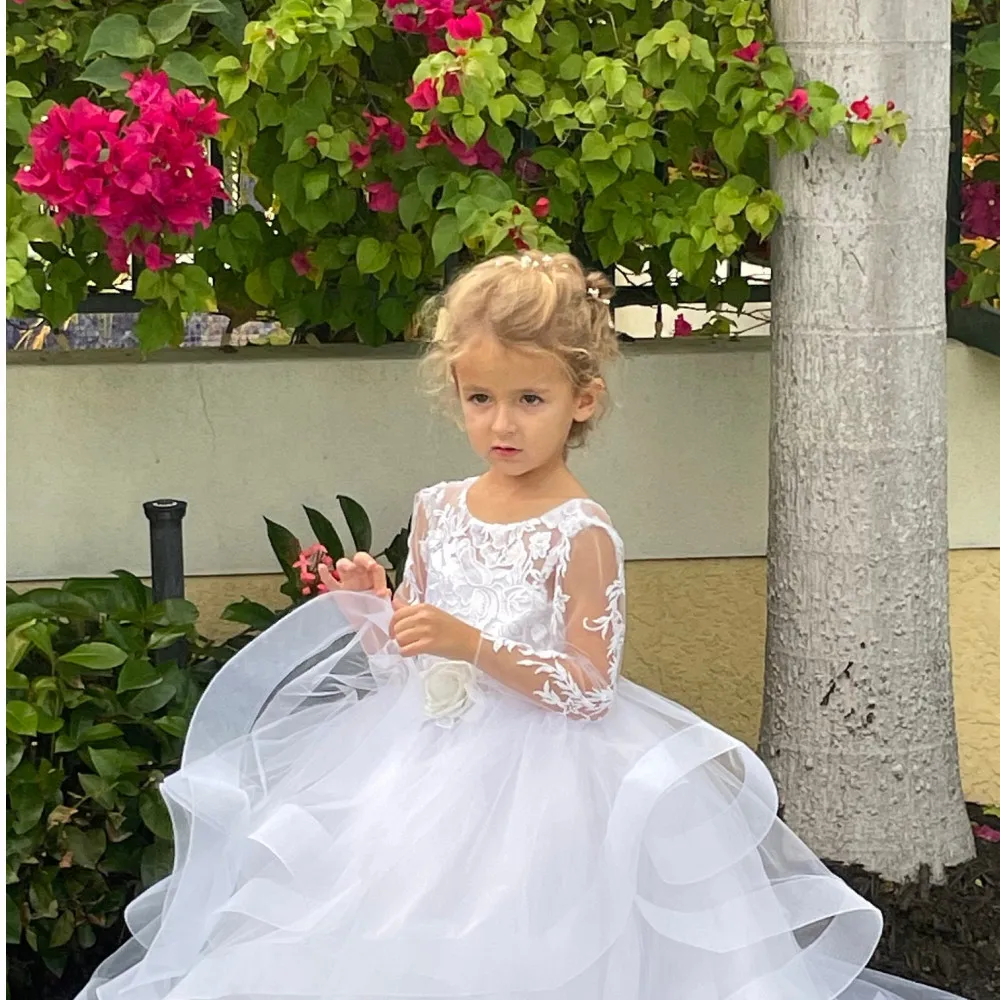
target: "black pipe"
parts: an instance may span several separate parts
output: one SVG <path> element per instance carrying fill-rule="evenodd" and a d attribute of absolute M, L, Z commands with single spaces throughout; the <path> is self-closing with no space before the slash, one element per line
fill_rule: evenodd
<path fill-rule="evenodd" d="M 187 511 L 187 502 L 178 500 L 161 499 L 143 503 L 143 509 L 149 523 L 152 586 L 154 603 L 159 603 L 167 599 L 184 597 L 184 569 L 182 521 Z M 186 657 L 186 645 L 182 640 L 170 646 L 153 652 L 153 658 L 156 663 L 175 662 L 183 667 Z"/>

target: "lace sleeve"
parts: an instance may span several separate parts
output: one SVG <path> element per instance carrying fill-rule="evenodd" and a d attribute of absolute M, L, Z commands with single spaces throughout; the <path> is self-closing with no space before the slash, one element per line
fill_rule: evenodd
<path fill-rule="evenodd" d="M 423 554 L 426 536 L 428 519 L 422 496 L 419 492 L 415 498 L 408 542 L 408 554 L 402 578 L 396 592 L 397 598 L 407 604 L 413 604 L 423 602 L 426 591 L 426 566 Z"/>
<path fill-rule="evenodd" d="M 620 669 L 625 629 L 623 557 L 620 539 L 604 526 L 596 523 L 581 530 L 571 541 L 569 556 L 556 571 L 553 588 L 554 607 L 562 611 L 566 637 L 560 649 L 536 649 L 483 632 L 475 662 L 477 667 L 550 710 L 575 719 L 596 719 L 606 714 L 613 700 L 614 686 Z"/>

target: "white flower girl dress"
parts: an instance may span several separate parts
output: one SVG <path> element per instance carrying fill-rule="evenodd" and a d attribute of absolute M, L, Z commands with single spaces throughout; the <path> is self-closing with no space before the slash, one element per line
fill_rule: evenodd
<path fill-rule="evenodd" d="M 571 500 L 539 518 L 513 524 L 487 524 L 471 515 L 464 498 L 470 482 L 425 489 L 417 498 L 404 596 L 437 606 L 484 631 L 480 665 L 399 657 L 387 633 L 392 608 L 370 595 L 335 593 L 309 600 L 236 655 L 214 679 L 193 717 L 181 768 L 162 784 L 176 833 L 175 871 L 132 903 L 126 917 L 134 938 L 103 964 L 81 995 L 84 1000 L 692 1000 L 942 1000 L 953 995 L 865 970 L 881 931 L 881 915 L 842 883 L 777 819 L 776 789 L 762 762 L 745 746 L 674 703 L 618 676 L 625 632 L 622 544 L 604 511 L 592 501 Z M 480 668 L 505 657 L 534 678 L 533 694 L 513 694 Z"/>

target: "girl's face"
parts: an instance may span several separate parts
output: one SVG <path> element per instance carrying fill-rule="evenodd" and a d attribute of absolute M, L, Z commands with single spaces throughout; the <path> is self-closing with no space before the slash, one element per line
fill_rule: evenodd
<path fill-rule="evenodd" d="M 506 347 L 486 331 L 471 336 L 453 368 L 467 436 L 473 449 L 495 469 L 507 475 L 520 476 L 563 460 L 566 444 L 574 422 L 585 421 L 595 413 L 601 385 L 581 391 L 575 388 L 558 358 L 544 350 Z"/>

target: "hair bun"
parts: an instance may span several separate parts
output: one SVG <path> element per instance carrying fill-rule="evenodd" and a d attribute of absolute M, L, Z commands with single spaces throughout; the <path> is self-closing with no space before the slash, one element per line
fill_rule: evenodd
<path fill-rule="evenodd" d="M 588 272 L 585 279 L 587 294 L 596 299 L 602 301 L 605 305 L 609 305 L 616 291 L 615 287 L 604 272 L 598 271 Z"/>

